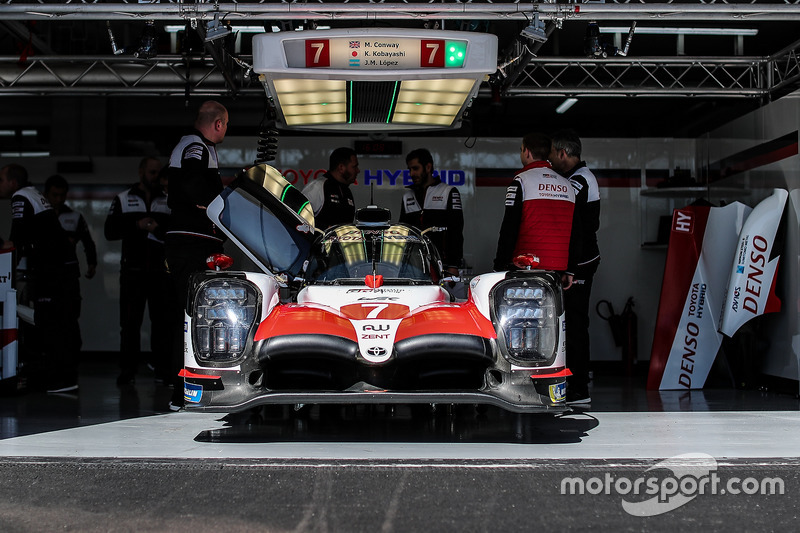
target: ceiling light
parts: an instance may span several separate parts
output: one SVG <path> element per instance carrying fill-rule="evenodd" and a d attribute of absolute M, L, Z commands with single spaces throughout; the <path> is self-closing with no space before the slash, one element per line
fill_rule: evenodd
<path fill-rule="evenodd" d="M 563 114 L 573 106 L 579 100 L 576 98 L 566 98 L 556 109 L 556 114 Z"/>
<path fill-rule="evenodd" d="M 533 20 L 521 31 L 520 35 L 534 42 L 539 42 L 543 43 L 547 41 L 548 37 L 545 30 L 545 23 L 539 20 L 539 16 L 538 13 L 533 13 Z"/>
<path fill-rule="evenodd" d="M 722 36 L 726 35 L 735 36 L 754 36 L 758 34 L 758 29 L 726 28 L 704 28 L 682 27 L 656 27 L 636 26 L 636 34 L 675 35 L 718 35 Z M 622 27 L 613 27 L 605 26 L 600 29 L 600 33 L 615 34 L 627 33 L 630 28 Z"/>
<path fill-rule="evenodd" d="M 279 106 L 283 111 L 287 126 L 299 126 L 346 122 L 347 113 L 346 81 L 340 80 L 279 79 L 274 81 Z"/>
<path fill-rule="evenodd" d="M 483 78 L 496 71 L 497 38 L 493 35 L 470 32 L 368 28 L 343 30 L 268 33 L 255 36 L 253 40 L 253 70 L 258 73 L 268 95 L 276 106 L 278 125 L 287 128 L 326 130 L 342 129 L 363 131 L 440 129 L 460 127 L 462 115 L 476 94 Z"/>
<path fill-rule="evenodd" d="M 206 29 L 205 42 L 208 42 L 216 40 L 231 34 L 231 28 L 224 24 L 219 18 L 219 13 L 215 13 L 213 19 L 207 22 Z"/>

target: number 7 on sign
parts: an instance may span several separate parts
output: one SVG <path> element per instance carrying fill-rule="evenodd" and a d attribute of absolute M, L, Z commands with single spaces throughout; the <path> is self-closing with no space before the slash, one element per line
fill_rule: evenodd
<path fill-rule="evenodd" d="M 305 41 L 305 63 L 307 68 L 324 67 L 330 67 L 330 47 L 328 39 L 309 39 Z"/>
<path fill-rule="evenodd" d="M 424 39 L 421 40 L 420 63 L 420 67 L 424 67 L 443 68 L 445 65 L 445 40 L 428 40 Z"/>

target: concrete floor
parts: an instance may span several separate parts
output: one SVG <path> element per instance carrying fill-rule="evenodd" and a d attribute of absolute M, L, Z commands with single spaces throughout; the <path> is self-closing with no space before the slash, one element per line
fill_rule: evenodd
<path fill-rule="evenodd" d="M 249 531 L 453 531 L 526 530 L 556 527 L 583 530 L 602 526 L 626 531 L 696 529 L 774 530 L 791 528 L 797 520 L 800 483 L 800 401 L 793 392 L 739 391 L 724 387 L 688 392 L 647 392 L 642 376 L 628 378 L 599 373 L 594 377 L 592 408 L 558 416 L 513 415 L 493 408 L 480 415 L 471 407 L 446 408 L 419 418 L 406 407 L 318 407 L 296 413 L 288 407 L 231 415 L 164 412 L 171 390 L 155 383 L 148 373 L 138 376 L 136 386 L 117 388 L 114 356 L 92 356 L 83 363 L 78 395 L 33 393 L 0 397 L 0 529 L 7 531 L 77 530 L 84 531 L 173 531 L 177 529 Z M 699 496 L 683 500 L 666 499 L 677 507 L 658 516 L 637 516 L 617 493 L 565 495 L 558 488 L 566 477 L 635 478 L 665 467 L 679 479 L 701 475 L 696 458 L 729 480 L 780 476 L 786 490 L 782 495 Z"/>
<path fill-rule="evenodd" d="M 360 457 L 401 459 L 450 457 L 462 459 L 547 457 L 554 458 L 658 458 L 691 451 L 708 453 L 716 457 L 795 457 L 800 455 L 800 400 L 795 393 L 723 388 L 694 391 L 645 391 L 643 376 L 622 377 L 599 373 L 592 384 L 592 407 L 564 415 L 516 415 L 494 408 L 479 416 L 471 406 L 444 407 L 426 417 L 412 417 L 409 408 L 317 406 L 297 414 L 289 407 L 265 407 L 259 411 L 227 416 L 221 414 L 171 413 L 166 408 L 172 389 L 155 383 L 152 374 L 144 368 L 133 386 L 117 387 L 115 354 L 96 354 L 86 357 L 81 367 L 80 390 L 78 394 L 50 394 L 36 392 L 0 397 L 0 456 L 183 458 L 187 457 L 338 458 L 355 459 Z M 335 449 L 320 443 L 336 443 Z"/>

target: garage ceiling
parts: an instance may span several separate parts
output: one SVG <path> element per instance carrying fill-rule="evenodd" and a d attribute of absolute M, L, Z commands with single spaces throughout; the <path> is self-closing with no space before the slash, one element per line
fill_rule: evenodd
<path fill-rule="evenodd" d="M 95 1 L 46 3 L 10 0 L 0 5 L 0 95 L 5 104 L 30 102 L 43 96 L 59 99 L 101 97 L 114 108 L 160 107 L 166 99 L 176 111 L 174 120 L 159 114 L 167 122 L 185 124 L 179 99 L 189 101 L 215 96 L 226 102 L 233 115 L 262 114 L 265 100 L 263 88 L 250 70 L 252 31 L 288 31 L 301 27 L 404 27 L 489 32 L 499 36 L 498 71 L 483 85 L 467 123 L 457 135 L 519 135 L 534 129 L 545 131 L 567 126 L 591 137 L 693 137 L 798 88 L 800 81 L 800 43 L 796 29 L 800 20 L 800 0 L 751 0 L 746 3 L 708 0 L 616 2 L 606 1 L 566 2 L 458 1 L 422 2 L 193 2 Z M 239 33 L 206 43 L 199 37 L 215 15 Z M 590 22 L 596 22 L 608 57 L 586 57 L 587 32 Z M 540 44 L 519 35 L 535 16 L 545 24 L 548 40 Z M 614 54 L 623 50 L 629 27 L 636 21 L 636 29 L 626 56 Z M 568 97 L 578 101 L 562 115 L 555 110 Z M 148 20 L 158 44 L 146 48 L 149 29 Z M 118 54 L 113 53 L 108 28 L 113 36 Z M 251 135 L 255 123 L 238 132 Z"/>

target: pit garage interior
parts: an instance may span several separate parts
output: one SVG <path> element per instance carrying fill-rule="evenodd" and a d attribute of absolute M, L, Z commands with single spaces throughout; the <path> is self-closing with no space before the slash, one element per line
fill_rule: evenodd
<path fill-rule="evenodd" d="M 98 248 L 98 276 L 81 280 L 83 349 L 78 395 L 6 390 L 0 400 L 0 526 L 5 531 L 157 531 L 229 529 L 235 531 L 392 531 L 618 527 L 623 530 L 674 530 L 683 527 L 765 529 L 791 528 L 798 514 L 800 427 L 798 383 L 800 352 L 800 160 L 797 149 L 800 126 L 800 2 L 789 0 L 716 1 L 402 2 L 27 2 L 11 0 L 0 5 L 0 164 L 22 163 L 40 188 L 46 177 L 59 172 L 71 183 L 68 204 L 85 215 Z M 438 171 L 460 187 L 465 213 L 465 275 L 491 271 L 508 175 L 519 168 L 519 139 L 528 132 L 573 128 L 583 140 L 583 158 L 598 177 L 601 197 L 600 266 L 592 291 L 592 407 L 557 416 L 516 415 L 493 408 L 480 413 L 468 406 L 438 405 L 415 417 L 407 407 L 284 407 L 230 415 L 167 412 L 171 391 L 141 368 L 134 387 L 117 387 L 120 242 L 105 241 L 102 228 L 112 197 L 137 180 L 137 164 L 144 155 L 166 159 L 204 100 L 217 99 L 231 112 L 228 134 L 219 151 L 223 176 L 230 178 L 257 158 L 258 135 L 271 116 L 265 89 L 252 67 L 254 34 L 338 29 L 396 28 L 491 33 L 498 37 L 497 65 L 452 128 L 424 131 L 280 130 L 274 164 L 299 189 L 326 169 L 328 155 L 335 147 L 360 145 L 361 177 L 352 188 L 358 206 L 374 201 L 396 211 L 400 203 L 405 153 L 417 147 L 430 148 Z M 738 201 L 753 208 L 778 188 L 790 193 L 781 224 L 783 239 L 777 282 L 780 311 L 755 317 L 744 331 L 724 340 L 703 387 L 654 390 L 646 388 L 668 251 L 666 233 L 673 210 L 700 199 L 719 206 Z M 642 479 L 654 470 L 667 482 L 716 474 L 726 480 L 781 479 L 782 493 L 747 490 L 697 493 L 689 483 L 648 505 L 650 494 L 633 496 L 620 479 Z M 619 315 L 632 298 L 637 334 L 618 346 L 608 320 L 609 303 Z M 8 236 L 11 215 L 8 200 L 0 200 L 0 236 Z M 565 477 L 587 482 L 582 494 L 564 494 Z M 145 316 L 141 346 L 148 346 L 149 325 Z M 605 480 L 600 491 L 591 490 L 594 479 Z"/>

